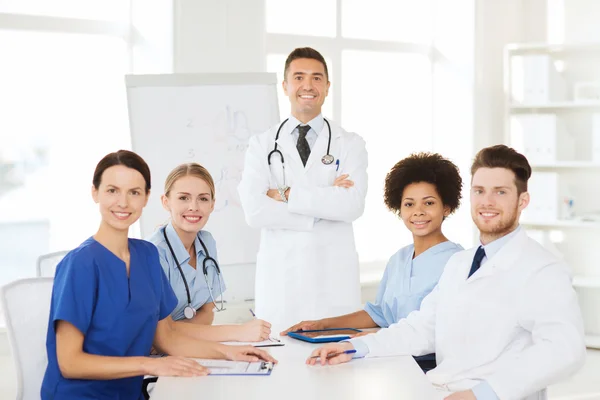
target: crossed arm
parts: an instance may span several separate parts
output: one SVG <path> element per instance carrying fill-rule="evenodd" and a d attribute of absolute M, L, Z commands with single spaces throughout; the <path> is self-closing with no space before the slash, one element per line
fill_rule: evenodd
<path fill-rule="evenodd" d="M 248 224 L 256 228 L 287 229 L 301 231 L 307 231 L 312 230 L 315 218 L 347 222 L 351 222 L 363 214 L 367 187 L 367 154 L 364 142 L 360 137 L 355 137 L 349 145 L 350 150 L 343 161 L 350 160 L 341 164 L 349 169 L 341 171 L 342 175 L 335 180 L 332 186 L 326 187 L 311 186 L 297 182 L 285 194 L 288 203 L 284 203 L 278 190 L 270 187 L 270 170 L 268 165 L 261 156 L 264 152 L 259 143 L 258 138 L 253 137 L 250 142 L 246 157 L 242 180 L 238 188 Z"/>

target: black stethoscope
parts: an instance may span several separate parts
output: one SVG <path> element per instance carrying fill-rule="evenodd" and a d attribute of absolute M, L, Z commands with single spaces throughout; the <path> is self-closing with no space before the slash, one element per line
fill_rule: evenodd
<path fill-rule="evenodd" d="M 278 146 L 277 141 L 279 137 L 280 132 L 283 126 L 288 120 L 289 118 L 281 123 L 276 133 L 274 149 L 269 153 L 267 158 L 269 166 L 271 163 L 271 156 L 275 153 L 279 155 L 281 159 L 281 162 L 284 174 L 283 175 L 283 183 L 285 187 L 285 168 L 284 157 L 280 150 L 276 147 Z M 331 136 L 331 128 L 329 122 L 324 117 L 324 120 L 328 127 L 328 139 L 327 154 L 322 157 L 321 160 L 323 164 L 328 165 L 332 164 L 335 158 L 330 154 Z"/>
<path fill-rule="evenodd" d="M 217 311 L 223 311 L 224 309 L 223 299 L 222 292 L 223 294 L 221 279 L 221 272 L 216 260 L 209 255 L 209 254 L 207 249 L 198 232 L 197 237 L 202 247 L 205 254 L 205 257 L 202 264 L 203 273 L 211 299 L 214 304 Z M 192 305 L 191 296 L 188 284 L 182 269 L 168 238 L 166 232 L 166 226 L 163 230 L 163 235 L 175 262 L 183 280 L 187 296 L 188 304 L 184 309 L 184 315 L 186 319 L 192 319 L 196 314 L 196 310 Z M 213 295 L 212 289 L 208 281 L 208 267 L 207 262 L 212 262 L 218 277 L 221 300 L 220 301 L 220 307 L 217 306 L 217 303 Z"/>

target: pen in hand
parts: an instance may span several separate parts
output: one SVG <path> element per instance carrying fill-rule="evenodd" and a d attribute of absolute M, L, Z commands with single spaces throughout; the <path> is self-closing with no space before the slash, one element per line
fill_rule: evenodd
<path fill-rule="evenodd" d="M 341 352 L 327 354 L 326 359 L 328 359 L 344 354 L 352 354 L 356 353 L 356 350 L 355 349 L 349 350 L 348 350 Z M 316 359 L 321 357 L 318 355 L 317 356 L 313 356 L 309 357 L 312 359 Z"/>

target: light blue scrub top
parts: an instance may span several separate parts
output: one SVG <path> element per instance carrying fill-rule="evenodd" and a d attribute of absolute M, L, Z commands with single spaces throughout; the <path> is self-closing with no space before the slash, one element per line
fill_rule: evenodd
<path fill-rule="evenodd" d="M 181 320 L 185 318 L 183 312 L 188 303 L 185 285 L 180 272 L 164 238 L 163 229 L 166 229 L 167 236 L 184 273 L 190 292 L 193 307 L 197 310 L 207 303 L 212 302 L 207 284 L 204 275 L 202 265 L 206 256 L 198 238 L 195 239 L 195 249 L 197 253 L 196 270 L 189 264 L 190 256 L 178 236 L 171 223 L 160 228 L 147 240 L 154 244 L 158 249 L 163 270 L 173 289 L 178 300 L 177 305 L 173 311 L 172 316 L 174 320 Z M 216 300 L 221 293 L 220 288 L 224 292 L 226 288 L 224 280 L 220 278 L 213 263 L 209 261 L 207 265 L 208 269 L 208 281 L 211 286 L 213 295 Z M 216 243 L 212 235 L 207 231 L 202 230 L 199 234 L 207 249 L 210 257 L 218 261 Z M 221 279 L 221 285 L 218 284 Z"/>
<path fill-rule="evenodd" d="M 377 325 L 385 328 L 403 318 L 407 317 L 409 313 L 419 309 L 422 301 L 433 289 L 437 284 L 447 262 L 454 253 L 463 250 L 461 245 L 447 241 L 432 247 L 413 259 L 414 245 L 409 245 L 401 249 L 390 258 L 379 286 L 375 303 L 367 302 L 365 310 Z"/>
<path fill-rule="evenodd" d="M 110 380 L 67 379 L 62 376 L 57 362 L 55 322 L 60 320 L 70 322 L 84 335 L 83 352 L 95 355 L 125 357 L 149 355 L 156 331 L 158 321 L 168 317 L 176 304 L 176 298 L 161 268 L 156 247 L 146 241 L 129 239 L 130 262 L 129 278 L 127 274 L 124 262 L 93 238 L 89 238 L 76 249 L 69 252 L 57 266 L 53 287 L 46 343 L 48 363 L 41 389 L 42 400 L 59 399 L 141 399 L 142 376 Z"/>

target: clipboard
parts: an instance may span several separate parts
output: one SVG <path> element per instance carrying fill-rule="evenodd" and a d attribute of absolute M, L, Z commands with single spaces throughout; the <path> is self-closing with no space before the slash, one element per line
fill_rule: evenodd
<path fill-rule="evenodd" d="M 241 342 L 231 341 L 221 342 L 222 344 L 234 346 L 243 346 L 248 345 L 256 347 L 277 347 L 286 345 L 280 339 L 269 337 L 268 339 L 260 342 Z"/>
<path fill-rule="evenodd" d="M 239 376 L 243 375 L 248 376 L 269 376 L 271 373 L 274 366 L 272 362 L 261 361 L 255 362 L 233 361 L 225 360 L 203 359 L 193 359 L 201 365 L 209 369 L 210 371 L 209 376 Z"/>
<path fill-rule="evenodd" d="M 331 329 L 317 330 L 309 330 L 288 332 L 287 336 L 300 340 L 312 343 L 322 343 L 337 342 L 350 339 L 350 335 L 362 332 L 361 330 L 352 328 L 329 328 Z"/>

